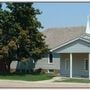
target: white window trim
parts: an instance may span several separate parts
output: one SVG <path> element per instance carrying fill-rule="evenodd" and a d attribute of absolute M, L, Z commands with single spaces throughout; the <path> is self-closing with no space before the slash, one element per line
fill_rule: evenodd
<path fill-rule="evenodd" d="M 48 55 L 48 64 L 53 64 L 53 59 L 52 57 L 52 62 L 50 62 L 49 53 Z"/>
<path fill-rule="evenodd" d="M 65 72 L 67 69 L 66 64 L 68 60 L 69 62 L 69 58 L 65 58 Z"/>
<path fill-rule="evenodd" d="M 34 63 L 35 63 L 34 59 L 33 62 Z"/>
<path fill-rule="evenodd" d="M 84 71 L 89 71 L 85 69 L 87 68 L 85 68 L 86 66 L 85 67 L 86 63 L 85 63 L 87 59 L 88 61 L 88 58 L 85 58 L 84 61 Z"/>
<path fill-rule="evenodd" d="M 53 72 L 50 72 L 51 69 L 48 69 L 48 73 L 53 73 L 54 72 L 54 68 L 53 70 L 52 68 Z"/>
<path fill-rule="evenodd" d="M 50 73 L 49 69 L 48 71 L 47 69 L 47 73 Z"/>

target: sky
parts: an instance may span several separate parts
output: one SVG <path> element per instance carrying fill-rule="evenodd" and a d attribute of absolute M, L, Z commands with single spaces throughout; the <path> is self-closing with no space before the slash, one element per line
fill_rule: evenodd
<path fill-rule="evenodd" d="M 40 10 L 42 13 L 41 15 L 37 16 L 38 20 L 41 22 L 43 27 L 45 27 L 40 31 L 42 31 L 49 28 L 59 28 L 66 27 L 81 26 L 86 25 L 87 20 L 87 16 L 90 15 L 90 3 L 71 3 L 67 2 L 69 3 L 34 3 L 34 7 Z M 3 8 L 5 8 L 5 5 L 3 5 Z"/>
<path fill-rule="evenodd" d="M 87 21 L 87 16 L 90 15 L 90 3 L 36 3 L 35 2 L 34 7 L 40 9 L 41 12 L 42 10 L 42 14 L 38 16 L 39 21 L 41 22 L 44 27 L 43 31 L 44 30 L 50 28 L 59 28 L 66 27 L 81 26 L 86 25 Z"/>

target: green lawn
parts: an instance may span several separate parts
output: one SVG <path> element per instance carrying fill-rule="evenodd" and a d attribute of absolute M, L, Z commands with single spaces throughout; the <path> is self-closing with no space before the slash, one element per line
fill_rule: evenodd
<path fill-rule="evenodd" d="M 57 80 L 54 82 L 64 82 L 77 83 L 90 83 L 90 80 L 86 79 L 66 79 L 64 80 L 59 81 Z"/>
<path fill-rule="evenodd" d="M 9 80 L 19 80 L 30 81 L 34 81 L 47 80 L 52 78 L 53 76 L 49 74 L 34 74 L 36 75 L 28 74 L 11 74 L 7 75 L 0 75 L 0 79 Z"/>

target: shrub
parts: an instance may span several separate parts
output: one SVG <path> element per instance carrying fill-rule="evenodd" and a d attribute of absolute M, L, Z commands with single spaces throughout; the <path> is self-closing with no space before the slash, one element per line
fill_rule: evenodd
<path fill-rule="evenodd" d="M 38 74 L 39 74 L 44 70 L 41 68 L 39 68 L 34 71 L 34 72 Z"/>

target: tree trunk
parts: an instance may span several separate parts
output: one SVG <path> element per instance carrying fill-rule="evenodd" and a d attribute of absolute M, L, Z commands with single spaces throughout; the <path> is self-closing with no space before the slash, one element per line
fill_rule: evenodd
<path fill-rule="evenodd" d="M 1 60 L 0 63 L 0 74 L 5 73 L 7 71 L 5 62 Z"/>
<path fill-rule="evenodd" d="M 11 61 L 7 62 L 6 63 L 7 73 L 10 73 L 10 67 Z"/>

